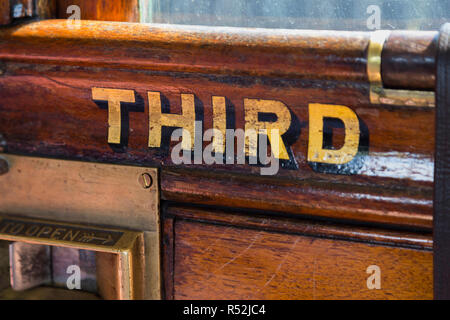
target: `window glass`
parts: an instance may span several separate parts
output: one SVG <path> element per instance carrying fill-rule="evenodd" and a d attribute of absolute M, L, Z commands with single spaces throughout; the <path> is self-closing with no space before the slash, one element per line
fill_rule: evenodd
<path fill-rule="evenodd" d="M 274 28 L 307 29 L 358 30 L 362 31 L 384 29 L 437 30 L 441 25 L 450 20 L 450 0 L 140 0 L 141 22 L 219 26 Z"/>

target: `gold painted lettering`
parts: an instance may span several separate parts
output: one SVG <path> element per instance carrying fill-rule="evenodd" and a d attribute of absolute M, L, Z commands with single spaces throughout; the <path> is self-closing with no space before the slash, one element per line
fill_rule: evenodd
<path fill-rule="evenodd" d="M 358 152 L 360 134 L 359 119 L 353 110 L 345 106 L 320 104 L 309 104 L 309 134 L 308 157 L 308 161 L 332 164 L 345 164 L 352 160 Z M 344 123 L 345 129 L 345 139 L 344 144 L 340 150 L 323 149 L 323 134 L 324 118 L 338 118 Z"/>
<path fill-rule="evenodd" d="M 272 147 L 276 143 L 278 147 L 272 148 L 273 153 L 275 158 L 289 160 L 289 156 L 281 136 L 288 130 L 291 124 L 291 115 L 289 110 L 286 105 L 279 101 L 271 100 L 249 99 L 244 99 L 245 119 L 245 132 L 256 131 L 256 133 L 266 133 Z M 257 155 L 257 139 L 249 139 L 249 136 L 246 136 L 246 142 L 245 146 L 246 150 L 246 154 L 256 158 Z M 277 120 L 272 122 L 266 121 L 259 121 L 259 117 L 260 113 L 273 114 L 277 115 Z M 273 132 L 274 136 L 271 130 L 279 130 Z M 276 139 L 272 140 L 275 135 Z"/>
<path fill-rule="evenodd" d="M 225 141 L 224 137 L 226 137 L 226 102 L 225 97 L 214 96 L 212 97 L 213 113 L 213 128 L 220 131 L 222 133 L 221 136 L 214 135 L 212 143 L 214 151 L 217 153 L 225 154 Z"/>
<path fill-rule="evenodd" d="M 109 89 L 103 88 L 92 88 L 92 100 L 101 100 L 108 101 L 108 143 L 115 144 L 121 144 L 121 102 L 135 103 L 135 97 L 134 90 Z"/>
<path fill-rule="evenodd" d="M 6 223 L 0 231 L 0 233 L 5 233 L 9 227 L 13 225 L 12 223 Z"/>
<path fill-rule="evenodd" d="M 63 232 L 67 230 L 64 228 L 56 228 L 51 235 L 50 238 L 54 240 L 58 240 L 58 238 L 62 233 Z"/>
<path fill-rule="evenodd" d="M 16 234 L 17 234 L 23 230 L 25 226 L 23 223 L 20 223 L 15 225 L 10 229 L 10 233 L 15 235 Z"/>
<path fill-rule="evenodd" d="M 182 145 L 182 149 L 186 150 L 190 150 L 194 149 L 195 137 L 195 111 L 194 94 L 181 94 L 182 115 L 176 114 L 162 113 L 160 92 L 148 92 L 149 108 L 149 147 L 159 148 L 161 144 L 162 128 L 163 126 L 172 127 L 179 127 L 183 129 Z"/>
<path fill-rule="evenodd" d="M 69 230 L 64 236 L 62 240 L 66 241 L 66 240 L 70 241 L 74 241 L 80 232 L 81 231 L 76 231 L 74 234 L 73 230 Z"/>
<path fill-rule="evenodd" d="M 31 225 L 33 226 L 28 227 L 26 231 L 25 230 L 25 235 L 31 237 L 35 235 L 39 229 L 39 226 L 35 225 Z"/>
<path fill-rule="evenodd" d="M 41 228 L 41 230 L 37 233 L 36 237 L 41 237 L 42 235 L 46 235 L 50 234 L 50 233 L 53 229 L 54 228 L 47 226 L 45 226 Z"/>

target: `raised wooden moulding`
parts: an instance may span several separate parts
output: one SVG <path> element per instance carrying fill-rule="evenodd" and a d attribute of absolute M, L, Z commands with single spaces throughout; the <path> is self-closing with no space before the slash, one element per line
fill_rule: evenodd
<path fill-rule="evenodd" d="M 10 23 L 11 21 L 11 20 L 10 1 L 1 1 L 0 4 L 0 25 L 5 25 Z"/>
<path fill-rule="evenodd" d="M 103 162 L 136 164 L 161 168 L 162 199 L 289 213 L 293 215 L 308 215 L 398 225 L 430 230 L 432 225 L 432 196 L 434 153 L 434 109 L 429 107 L 374 104 L 370 99 L 370 83 L 367 71 L 367 52 L 371 34 L 366 32 L 348 32 L 250 29 L 155 25 L 85 21 L 69 28 L 67 21 L 48 20 L 0 30 L 0 128 L 5 152 Z M 236 164 L 208 164 L 204 161 L 190 164 L 175 164 L 171 154 L 178 141 L 169 142 L 174 127 L 181 127 L 194 138 L 181 144 L 185 150 L 195 146 L 195 138 L 211 127 L 223 132 L 227 129 L 280 130 L 269 143 L 278 142 L 278 151 L 273 147 L 274 157 L 279 160 L 279 170 L 273 175 L 261 175 L 262 165 Z M 383 84 L 404 89 L 433 90 L 433 61 L 435 32 L 420 32 L 414 36 L 397 30 L 385 42 L 386 63 L 394 68 L 385 68 L 381 57 L 381 76 L 389 80 Z M 420 72 L 407 72 L 412 86 L 401 76 L 392 76 L 392 70 L 401 70 L 392 54 L 407 59 L 411 71 L 418 62 Z M 246 147 L 248 157 L 254 154 L 251 142 Z M 216 140 L 217 153 L 224 152 L 223 145 Z M 199 148 L 202 152 L 210 142 L 204 141 Z M 399 49 L 403 44 L 405 55 Z"/>

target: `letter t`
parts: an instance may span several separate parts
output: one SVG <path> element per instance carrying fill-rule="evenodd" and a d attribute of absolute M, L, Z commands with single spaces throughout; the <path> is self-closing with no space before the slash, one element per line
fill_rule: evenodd
<path fill-rule="evenodd" d="M 121 144 L 121 102 L 135 103 L 135 97 L 134 90 L 109 89 L 105 88 L 92 88 L 92 100 L 101 100 L 108 101 L 108 143 L 113 144 Z"/>

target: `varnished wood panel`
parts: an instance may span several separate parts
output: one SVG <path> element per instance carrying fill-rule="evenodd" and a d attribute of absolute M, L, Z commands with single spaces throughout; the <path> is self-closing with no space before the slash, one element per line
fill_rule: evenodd
<path fill-rule="evenodd" d="M 246 175 L 232 176 L 228 173 L 205 171 L 190 171 L 173 169 L 161 171 L 161 178 L 162 198 L 166 200 L 219 206 L 288 213 L 296 215 L 309 215 L 345 219 L 385 223 L 431 229 L 432 225 L 432 207 L 431 192 L 410 186 L 404 189 L 394 187 L 390 188 L 365 187 L 361 184 L 350 186 L 339 183 L 319 183 L 309 180 L 298 182 L 294 182 L 278 179 L 267 179 L 259 178 L 256 184 L 254 176 Z M 341 177 L 332 176 L 338 181 Z"/>
<path fill-rule="evenodd" d="M 207 223 L 226 225 L 247 229 L 252 229 L 263 230 L 272 232 L 298 234 L 302 235 L 363 242 L 381 245 L 387 245 L 412 248 L 424 250 L 432 250 L 433 243 L 430 231 L 420 231 L 410 232 L 402 230 L 387 229 L 356 225 L 328 220 L 324 221 L 307 219 L 301 219 L 295 216 L 262 214 L 254 211 L 244 211 L 233 209 L 224 209 L 209 206 L 203 207 L 175 205 L 172 204 L 165 207 L 163 211 L 164 212 L 167 243 L 172 243 L 170 246 L 173 247 L 174 235 L 169 232 L 173 232 L 173 219 L 182 219 Z"/>
<path fill-rule="evenodd" d="M 428 250 L 389 246 L 371 243 L 340 240 L 265 230 L 264 223 L 257 228 L 243 228 L 228 224 L 213 224 L 174 217 L 173 295 L 175 299 L 362 299 L 432 299 L 432 253 Z M 381 289 L 368 290 L 366 281 L 370 275 L 366 271 L 370 265 L 377 265 L 381 270 Z M 170 273 L 165 276 L 170 278 Z"/>
<path fill-rule="evenodd" d="M 382 54 L 382 66 L 383 82 L 386 87 L 395 88 L 412 88 L 420 90 L 434 90 L 436 79 L 435 70 L 438 33 L 421 34 L 414 31 L 404 32 L 392 32 L 387 41 Z M 414 61 L 414 67 L 411 68 L 411 61 Z"/>
<path fill-rule="evenodd" d="M 10 4 L 9 0 L 7 1 L 0 1 L 0 25 L 5 25 L 10 23 L 11 22 L 11 18 L 10 14 L 11 12 L 10 8 Z"/>
<path fill-rule="evenodd" d="M 104 162 L 123 163 L 162 167 L 162 196 L 167 200 L 185 201 L 305 215 L 311 215 L 404 225 L 430 229 L 432 224 L 432 200 L 434 145 L 434 109 L 372 105 L 369 100 L 369 85 L 366 72 L 366 51 L 370 34 L 361 32 L 259 30 L 130 24 L 83 21 L 78 29 L 68 29 L 65 21 L 50 20 L 0 31 L 0 131 L 5 152 Z M 243 128 L 245 121 L 244 98 L 275 100 L 284 103 L 293 114 L 292 131 L 289 135 L 294 165 L 281 167 L 276 176 L 260 177 L 260 167 L 245 165 L 175 165 L 165 148 L 149 148 L 149 106 L 147 95 L 149 91 L 160 92 L 170 105 L 170 113 L 181 113 L 181 94 L 194 94 L 196 108 L 202 113 L 204 130 L 212 127 L 212 96 L 226 96 L 228 107 L 233 110 L 235 128 Z M 309 120 L 308 107 L 309 103 L 328 103 L 347 106 L 361 118 L 366 150 L 353 169 L 354 174 L 334 174 L 316 171 L 307 161 Z M 128 132 L 121 150 L 108 145 L 108 113 L 105 106 L 92 98 L 92 87 L 134 90 L 136 102 L 128 113 Z M 344 132 L 338 128 L 333 133 L 333 139 L 343 141 Z M 424 38 L 429 40 L 435 33 L 425 32 Z"/>
<path fill-rule="evenodd" d="M 139 7 L 138 0 L 57 0 L 58 12 L 58 18 L 68 18 L 67 8 L 72 5 L 76 5 L 80 7 L 81 11 L 81 18 L 85 20 L 121 21 L 122 22 L 139 22 Z"/>
<path fill-rule="evenodd" d="M 56 12 L 57 0 L 36 0 L 36 12 L 37 16 L 41 19 L 49 19 L 56 18 Z"/>
<path fill-rule="evenodd" d="M 117 272 L 120 268 L 120 260 L 118 255 L 114 254 L 101 252 L 96 252 L 96 271 L 97 269 L 96 279 L 98 287 L 98 292 L 101 297 L 106 300 L 117 300 L 120 295 L 119 293 L 120 285 L 120 279 Z"/>

